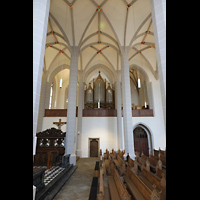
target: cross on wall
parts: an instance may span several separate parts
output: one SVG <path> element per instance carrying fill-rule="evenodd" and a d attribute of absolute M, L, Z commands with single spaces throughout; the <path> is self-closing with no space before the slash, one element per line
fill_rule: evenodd
<path fill-rule="evenodd" d="M 67 124 L 67 122 L 61 122 L 61 119 L 59 119 L 59 122 L 53 122 L 53 124 L 57 125 L 59 130 L 61 130 L 61 126 L 65 124 Z"/>

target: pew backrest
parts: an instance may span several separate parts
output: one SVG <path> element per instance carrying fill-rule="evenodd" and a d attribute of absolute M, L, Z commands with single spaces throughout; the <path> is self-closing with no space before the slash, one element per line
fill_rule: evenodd
<path fill-rule="evenodd" d="M 161 176 L 164 176 L 165 180 L 166 178 L 166 171 L 164 171 L 157 166 L 156 169 L 156 175 L 161 178 L 163 177 Z M 162 175 L 162 174 L 163 174 L 163 175 Z"/>
<path fill-rule="evenodd" d="M 117 154 L 117 159 L 121 167 L 123 163 L 125 163 L 124 159 L 123 159 L 118 155 Z"/>
<path fill-rule="evenodd" d="M 113 176 L 114 180 L 119 194 L 120 195 L 120 199 L 127 200 L 131 200 L 131 198 L 127 190 L 126 189 L 126 188 L 119 175 L 116 169 L 114 167 Z"/>
<path fill-rule="evenodd" d="M 128 164 L 130 167 L 134 167 L 134 160 L 132 160 L 129 156 L 128 159 Z"/>
<path fill-rule="evenodd" d="M 161 156 L 160 155 L 160 159 L 162 163 L 162 164 L 166 166 L 166 159 Z M 158 161 L 159 159 L 159 157 L 151 155 L 150 154 L 150 158 L 154 159 Z"/>
<path fill-rule="evenodd" d="M 151 200 L 151 196 L 150 198 L 152 192 L 151 191 L 140 179 L 130 168 L 128 165 L 127 170 L 127 174 L 129 177 L 133 182 L 137 188 L 141 193 L 146 200 Z"/>
<path fill-rule="evenodd" d="M 148 172 L 144 167 L 142 170 L 142 175 L 148 180 L 153 184 L 151 185 L 155 184 L 155 185 L 158 189 L 160 192 L 162 190 L 161 181 L 162 180 L 153 174 L 154 173 Z"/>

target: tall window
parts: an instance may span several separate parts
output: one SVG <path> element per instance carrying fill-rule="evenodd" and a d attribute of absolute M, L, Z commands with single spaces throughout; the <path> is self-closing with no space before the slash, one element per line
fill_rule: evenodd
<path fill-rule="evenodd" d="M 51 84 L 50 93 L 49 105 L 49 109 L 51 109 L 52 102 L 52 98 L 53 88 L 53 83 Z"/>

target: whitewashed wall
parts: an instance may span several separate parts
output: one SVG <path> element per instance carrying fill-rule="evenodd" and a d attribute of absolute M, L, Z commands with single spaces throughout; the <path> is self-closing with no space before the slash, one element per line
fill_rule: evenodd
<path fill-rule="evenodd" d="M 100 147 L 104 153 L 107 147 L 111 152 L 112 148 L 116 150 L 118 149 L 117 132 L 117 117 L 82 117 L 82 130 L 81 137 L 82 157 L 89 157 L 89 138 L 100 138 Z M 138 124 L 142 124 L 150 130 L 152 138 L 152 149 L 158 149 L 159 147 L 163 150 L 165 150 L 166 144 L 166 135 L 164 125 L 162 105 L 160 86 L 159 80 L 154 80 L 152 83 L 152 90 L 154 105 L 153 107 L 154 117 L 132 117 L 132 131 Z M 57 127 L 52 123 L 60 120 L 65 121 L 68 119 L 65 117 L 43 117 L 42 131 L 48 129 L 46 128 Z M 66 131 L 66 125 L 62 125 L 62 131 Z M 123 126 L 123 120 L 122 122 L 122 128 Z M 77 118 L 76 119 L 76 125 L 77 123 Z"/>
<path fill-rule="evenodd" d="M 89 143 L 88 145 L 89 138 L 100 138 L 100 149 L 102 149 L 102 152 L 105 152 L 106 148 L 110 151 L 111 151 L 113 147 L 116 151 L 117 147 L 117 117 L 83 117 L 82 126 L 82 157 L 88 157 L 88 155 L 89 147 L 88 149 Z"/>
<path fill-rule="evenodd" d="M 99 143 L 100 141 L 100 147 L 104 153 L 107 147 L 111 152 L 112 148 L 116 150 L 118 149 L 117 132 L 117 117 L 83 117 L 82 120 L 82 132 L 81 136 L 82 140 L 81 147 L 82 145 L 82 157 L 88 157 L 89 155 L 89 138 L 100 138 Z M 132 131 L 138 124 L 142 124 L 147 127 L 150 131 L 152 139 L 152 145 L 153 149 L 158 149 L 159 147 L 163 150 L 165 150 L 166 144 L 166 138 L 164 130 L 164 124 L 163 119 L 161 114 L 162 113 L 158 114 L 156 112 L 154 117 L 132 117 Z M 53 122 L 61 120 L 66 122 L 66 117 L 43 117 L 43 123 L 42 130 L 45 130 L 49 128 L 53 127 L 57 128 L 57 126 L 53 124 Z M 61 126 L 61 130 L 65 132 L 66 130 L 66 125 Z M 122 123 L 122 128 L 123 126 L 123 121 Z M 77 117 L 76 120 L 77 122 Z"/>
<path fill-rule="evenodd" d="M 42 130 L 43 131 L 47 129 L 49 129 L 53 127 L 55 128 L 59 128 L 54 124 L 52 123 L 55 122 L 59 122 L 59 119 L 61 119 L 61 122 L 65 122 L 67 121 L 67 117 L 43 117 L 43 121 Z M 66 132 L 66 127 L 67 125 L 65 124 L 61 126 L 61 130 L 64 132 Z"/>

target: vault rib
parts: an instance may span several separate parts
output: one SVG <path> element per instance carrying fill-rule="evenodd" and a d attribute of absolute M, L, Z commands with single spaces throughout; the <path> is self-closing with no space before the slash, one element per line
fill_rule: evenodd
<path fill-rule="evenodd" d="M 64 39 L 69 47 L 70 53 L 71 51 L 71 46 L 68 38 L 66 34 L 61 26 L 58 22 L 57 20 L 51 12 L 49 12 L 49 16 L 53 19 L 57 26 L 60 30 L 63 35 Z"/>

